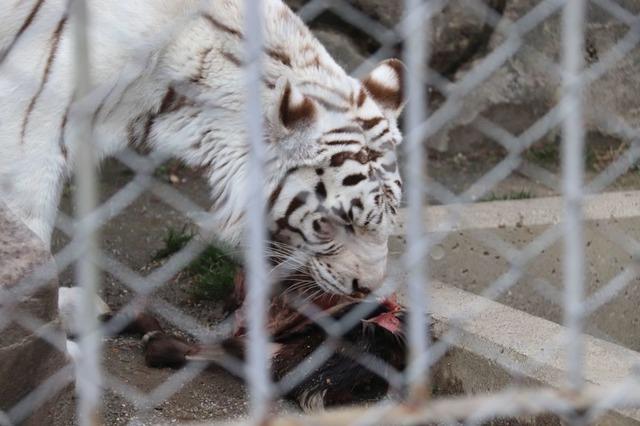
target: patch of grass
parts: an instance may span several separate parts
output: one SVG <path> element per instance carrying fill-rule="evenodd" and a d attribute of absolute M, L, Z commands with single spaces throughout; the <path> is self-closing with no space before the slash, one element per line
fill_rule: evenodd
<path fill-rule="evenodd" d="M 542 143 L 538 143 L 533 145 L 525 151 L 525 158 L 541 166 L 559 166 L 561 155 L 560 151 L 561 147 L 559 139 Z"/>
<path fill-rule="evenodd" d="M 193 279 L 193 286 L 191 289 L 192 296 L 199 300 L 223 300 L 230 296 L 233 290 L 236 265 L 223 251 L 218 248 L 210 245 L 200 256 L 189 265 L 187 271 Z"/>
<path fill-rule="evenodd" d="M 497 194 L 493 192 L 488 194 L 480 200 L 481 202 L 500 201 L 526 199 L 534 198 L 536 196 L 532 192 L 524 189 L 518 191 L 511 191 L 505 194 Z"/>
<path fill-rule="evenodd" d="M 525 158 L 538 165 L 555 170 L 559 169 L 561 165 L 562 151 L 562 141 L 561 137 L 557 137 L 554 141 L 550 141 L 540 142 L 533 145 L 525 151 Z M 602 164 L 605 164 L 611 161 L 610 156 L 616 154 L 611 152 L 611 148 L 608 146 L 605 153 L 605 149 L 597 144 L 586 143 L 584 149 L 584 166 L 586 170 L 594 171 L 598 171 L 604 168 Z"/>
<path fill-rule="evenodd" d="M 589 162 L 587 163 L 587 167 L 592 171 L 599 172 L 607 168 L 612 163 L 621 156 L 622 156 L 629 147 L 629 143 L 609 138 L 607 139 L 595 139 L 595 141 L 586 145 L 586 150 Z M 629 167 L 628 171 L 638 171 L 638 163 L 637 163 Z"/>
<path fill-rule="evenodd" d="M 165 179 L 167 179 L 167 178 L 169 171 L 169 166 L 165 164 L 164 164 L 157 166 L 153 173 L 154 177 Z"/>
<path fill-rule="evenodd" d="M 195 300 L 211 300 L 218 301 L 226 299 L 233 290 L 233 283 L 237 265 L 222 249 L 214 246 L 209 246 L 183 270 L 191 282 L 190 293 Z M 161 260 L 179 251 L 193 238 L 194 234 L 185 228 L 180 231 L 170 228 L 164 238 L 164 247 L 155 254 L 154 260 Z"/>
<path fill-rule="evenodd" d="M 591 144 L 586 143 L 584 151 L 585 170 L 596 171 L 599 169 L 600 165 L 599 165 L 601 160 L 598 157 L 598 153 L 595 147 Z"/>
<path fill-rule="evenodd" d="M 179 231 L 173 228 L 169 228 L 166 235 L 163 239 L 164 247 L 156 252 L 153 257 L 153 260 L 160 260 L 166 258 L 182 249 L 193 237 L 193 233 L 189 232 L 186 227 Z"/>

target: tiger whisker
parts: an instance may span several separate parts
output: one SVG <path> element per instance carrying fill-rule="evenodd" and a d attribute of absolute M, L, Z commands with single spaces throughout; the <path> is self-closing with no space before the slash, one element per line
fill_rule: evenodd
<path fill-rule="evenodd" d="M 310 281 L 306 281 L 304 282 L 297 282 L 294 284 L 286 288 L 288 289 L 285 290 L 296 290 L 300 288 L 308 287 L 316 284 L 315 283 L 315 282 Z"/>
<path fill-rule="evenodd" d="M 294 289 L 288 289 L 283 292 L 282 295 L 287 295 L 300 292 L 305 292 L 309 290 L 314 288 L 314 285 L 311 283 L 307 283 L 306 286 L 302 286 Z"/>
<path fill-rule="evenodd" d="M 307 297 L 302 301 L 303 305 L 305 305 L 312 301 L 320 295 L 324 293 L 324 291 L 320 290 L 316 290 L 318 291 L 313 292 Z"/>

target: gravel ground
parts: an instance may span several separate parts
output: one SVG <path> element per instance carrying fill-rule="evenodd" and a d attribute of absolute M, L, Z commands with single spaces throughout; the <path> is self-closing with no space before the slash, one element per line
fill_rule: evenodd
<path fill-rule="evenodd" d="M 118 385 L 104 392 L 104 407 L 105 425 L 160 425 L 186 421 L 234 419 L 246 414 L 247 408 L 246 392 L 242 383 L 224 370 L 218 369 L 205 371 L 175 389 L 165 387 L 178 377 L 176 371 L 168 369 L 152 369 L 145 366 L 140 340 L 134 337 L 117 337 L 104 340 L 103 368 Z M 154 253 L 164 246 L 163 240 L 168 228 L 180 229 L 189 222 L 177 212 L 152 195 L 146 193 L 102 229 L 102 246 L 105 252 L 144 276 L 160 264 L 152 260 Z M 179 274 L 155 294 L 190 316 L 201 325 L 214 328 L 225 316 L 220 303 L 209 301 L 194 301 L 188 289 L 188 279 Z M 116 161 L 108 161 L 102 169 L 102 200 L 106 199 L 133 178 L 132 173 Z M 115 312 L 133 297 L 132 291 L 109 274 L 104 274 L 101 295 Z M 204 183 L 188 171 L 176 171 L 181 179 L 174 185 L 198 204 L 206 206 L 207 189 Z M 129 387 L 140 393 L 167 392 L 168 400 L 150 409 L 137 409 L 132 402 L 115 392 L 119 387 Z M 63 247 L 68 240 L 62 233 L 56 232 L 53 243 L 54 253 Z M 61 285 L 71 285 L 73 281 L 72 268 L 67 268 L 60 276 Z M 62 209 L 67 213 L 71 212 L 70 190 L 63 195 Z M 56 425 L 68 425 L 76 422 L 62 414 L 56 421 Z M 167 330 L 186 336 L 185 332 L 173 327 L 165 321 L 161 321 Z M 74 404 L 74 399 L 68 399 L 65 404 Z M 62 406 L 60 413 L 73 410 L 66 410 Z"/>

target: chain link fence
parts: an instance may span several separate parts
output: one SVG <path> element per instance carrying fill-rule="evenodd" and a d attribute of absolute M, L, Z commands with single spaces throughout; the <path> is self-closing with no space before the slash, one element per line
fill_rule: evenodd
<path fill-rule="evenodd" d="M 483 424 L 493 422 L 598 424 L 613 410 L 640 409 L 640 383 L 632 370 L 624 380 L 594 384 L 587 374 L 585 332 L 637 352 L 638 314 L 634 310 L 638 273 L 636 261 L 640 245 L 633 231 L 635 203 L 624 216 L 591 215 L 584 205 L 610 207 L 619 200 L 604 191 L 626 190 L 624 197 L 638 200 L 637 160 L 640 155 L 635 104 L 640 10 L 634 2 L 603 0 L 482 0 L 389 2 L 332 0 L 291 1 L 290 5 L 355 77 L 365 76 L 380 60 L 399 55 L 406 66 L 405 93 L 409 94 L 403 115 L 401 152 L 405 202 L 391 260 L 403 274 L 390 274 L 384 288 L 399 293 L 406 309 L 406 367 L 401 371 L 357 349 L 353 357 L 362 368 L 380 374 L 390 385 L 391 397 L 361 405 L 301 415 L 279 401 L 334 355 L 341 337 L 370 313 L 366 307 L 335 320 L 324 317 L 315 324 L 328 338 L 286 376 L 275 382 L 269 371 L 269 267 L 267 259 L 264 177 L 263 115 L 259 97 L 247 96 L 245 127 L 251 147 L 246 239 L 235 256 L 244 260 L 248 308 L 246 362 L 224 358 L 222 363 L 233 373 L 245 378 L 246 389 L 201 361 L 189 361 L 181 370 L 151 370 L 143 366 L 138 340 L 114 336 L 139 312 L 147 310 L 178 335 L 202 345 L 216 345 L 232 333 L 234 317 L 221 314 L 221 302 L 199 297 L 178 285 L 199 286 L 193 267 L 216 239 L 216 229 L 209 228 L 208 190 L 197 174 L 157 152 L 125 147 L 99 171 L 93 165 L 91 120 L 104 99 L 127 90 L 151 58 L 142 50 L 107 87 L 91 80 L 90 47 L 86 42 L 92 19 L 83 0 L 73 0 L 68 5 L 68 26 L 74 43 L 77 99 L 84 98 L 83 118 L 70 143 L 77 147 L 73 184 L 65 192 L 52 243 L 57 273 L 46 263 L 1 294 L 0 326 L 5 332 L 16 326 L 30 331 L 62 353 L 68 352 L 58 328 L 19 308 L 19 302 L 57 277 L 62 285 L 75 284 L 86 289 L 78 314 L 79 360 L 53 373 L 0 415 L 1 424 L 20 424 L 52 397 L 74 383 L 77 397 L 64 403 L 76 413 L 59 424 L 151 424 L 231 421 L 256 424 Z M 565 325 L 561 333 L 535 347 L 544 354 L 534 360 L 524 359 L 519 369 L 544 369 L 546 360 L 563 357 L 562 385 L 524 381 L 496 353 L 484 354 L 507 371 L 509 386 L 474 393 L 439 391 L 434 375 L 449 351 L 461 344 L 464 326 L 485 320 L 486 299 L 496 300 Z M 264 18 L 259 1 L 250 1 L 244 17 L 245 87 L 249 94 L 261 92 Z M 446 320 L 446 331 L 434 331 L 443 320 L 431 317 L 442 300 L 434 296 L 441 281 L 482 297 Z M 615 272 L 599 280 L 589 253 L 594 238 L 616 247 Z M 534 229 L 526 241 L 514 239 L 497 220 L 483 226 L 483 206 L 492 206 L 489 214 L 516 214 L 512 229 Z M 159 46 L 194 20 L 210 3 L 202 0 L 188 17 L 156 29 Z M 536 222 L 537 197 L 555 197 L 561 217 Z M 100 293 L 115 311 L 108 321 L 100 324 L 93 296 Z M 477 247 L 486 269 L 478 268 L 473 254 L 449 256 L 461 244 Z M 18 64 L 3 65 L 3 80 L 31 78 Z M 552 274 L 542 274 L 537 260 L 556 248 Z M 291 306 L 313 320 L 319 314 L 299 300 Z M 595 253 L 602 264 L 614 263 L 614 249 Z M 168 224 L 199 235 L 165 234 Z M 444 256 L 456 259 L 442 267 L 436 262 Z M 591 321 L 604 308 L 608 320 Z M 585 231 L 586 222 L 597 223 L 598 229 Z M 152 258 L 164 246 L 169 254 Z M 514 293 L 526 283 L 522 298 Z M 510 334 L 507 323 L 501 333 Z"/>

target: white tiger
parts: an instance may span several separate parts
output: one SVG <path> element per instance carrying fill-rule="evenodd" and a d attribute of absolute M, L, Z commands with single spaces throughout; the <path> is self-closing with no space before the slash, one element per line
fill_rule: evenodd
<path fill-rule="evenodd" d="M 40 238 L 49 243 L 63 181 L 70 173 L 77 149 L 68 142 L 81 113 L 90 115 L 95 147 L 101 159 L 128 146 L 141 145 L 202 169 L 211 187 L 211 210 L 220 239 L 238 246 L 243 233 L 248 144 L 245 129 L 243 0 L 213 0 L 205 7 L 197 0 L 160 0 L 148 1 L 88 0 L 89 37 L 92 90 L 85 99 L 76 99 L 73 40 L 67 0 L 7 0 L 0 2 L 0 197 Z M 342 294 L 367 293 L 381 285 L 386 270 L 387 244 L 401 196 L 401 182 L 396 163 L 395 147 L 402 139 L 396 122 L 402 106 L 402 64 L 395 59 L 383 62 L 363 81 L 351 78 L 340 68 L 297 16 L 279 0 L 265 0 L 263 86 L 260 95 L 265 108 L 266 180 L 271 237 L 282 244 L 310 255 L 306 268 L 323 291 Z"/>

